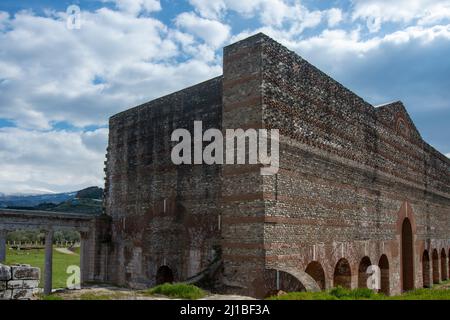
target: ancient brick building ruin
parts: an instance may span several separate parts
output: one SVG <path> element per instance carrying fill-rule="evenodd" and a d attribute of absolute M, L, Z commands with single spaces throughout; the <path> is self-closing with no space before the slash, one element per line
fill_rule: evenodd
<path fill-rule="evenodd" d="M 182 281 L 195 276 L 215 263 L 221 263 L 217 278 L 224 290 L 261 297 L 274 289 L 291 290 L 329 288 L 338 285 L 353 288 L 366 285 L 368 265 L 378 265 L 381 270 L 381 291 L 392 295 L 416 287 L 428 286 L 448 277 L 450 248 L 450 160 L 423 141 L 401 101 L 374 107 L 292 52 L 263 34 L 258 34 L 224 48 L 222 76 L 144 104 L 111 117 L 106 169 L 105 211 L 111 218 L 110 251 L 103 260 L 101 269 L 107 270 L 106 280 L 122 285 L 144 287 L 167 281 Z M 193 120 L 203 120 L 203 128 L 264 128 L 280 130 L 280 169 L 277 175 L 261 176 L 258 165 L 174 165 L 171 161 L 171 132 L 179 127 L 193 131 Z"/>

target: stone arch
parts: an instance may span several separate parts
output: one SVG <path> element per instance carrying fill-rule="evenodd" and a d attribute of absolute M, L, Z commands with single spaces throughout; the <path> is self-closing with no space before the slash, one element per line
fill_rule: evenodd
<path fill-rule="evenodd" d="M 414 259 L 413 244 L 413 235 L 412 228 L 410 220 L 406 217 L 403 221 L 402 225 L 401 240 L 401 249 L 402 283 L 402 290 L 406 291 L 414 289 L 414 270 L 413 263 Z"/>
<path fill-rule="evenodd" d="M 162 284 L 165 283 L 172 283 L 174 280 L 173 272 L 172 271 L 168 266 L 164 265 L 160 267 L 159 267 L 156 274 L 156 285 Z"/>
<path fill-rule="evenodd" d="M 310 262 L 305 270 L 305 272 L 311 276 L 314 279 L 321 290 L 325 290 L 326 286 L 325 285 L 325 274 L 324 270 L 319 262 L 315 261 L 311 261 L 313 262 Z"/>
<path fill-rule="evenodd" d="M 358 271 L 358 288 L 367 288 L 367 280 L 369 276 L 370 275 L 366 273 L 368 267 L 372 264 L 370 258 L 366 256 L 362 258 L 359 264 Z"/>
<path fill-rule="evenodd" d="M 380 257 L 378 265 L 380 269 L 380 292 L 386 295 L 390 295 L 390 279 L 389 266 L 389 262 L 387 256 L 384 254 Z"/>
<path fill-rule="evenodd" d="M 432 272 L 433 276 L 432 279 L 434 284 L 438 284 L 440 282 L 439 269 L 439 255 L 437 249 L 434 249 L 432 253 Z"/>
<path fill-rule="evenodd" d="M 337 263 L 334 270 L 333 285 L 335 287 L 340 286 L 342 287 L 351 289 L 351 268 L 349 263 L 347 259 L 343 258 L 341 258 Z"/>
<path fill-rule="evenodd" d="M 447 259 L 445 249 L 442 249 L 441 252 L 441 280 L 443 281 L 447 279 L 448 278 L 447 271 Z"/>
<path fill-rule="evenodd" d="M 292 269 L 270 269 L 266 269 L 264 273 L 264 279 L 263 284 L 265 287 L 265 293 L 264 298 L 276 294 L 279 290 L 286 292 L 309 291 L 320 291 L 320 288 L 314 279 L 310 275 L 305 272 Z"/>
<path fill-rule="evenodd" d="M 425 288 L 429 288 L 431 287 L 430 270 L 430 261 L 429 254 L 427 250 L 424 250 L 422 257 L 422 271 L 423 287 Z"/>

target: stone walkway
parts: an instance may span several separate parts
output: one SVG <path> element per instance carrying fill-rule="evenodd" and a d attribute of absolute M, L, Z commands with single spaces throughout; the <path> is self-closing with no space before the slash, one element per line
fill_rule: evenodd
<path fill-rule="evenodd" d="M 55 248 L 55 250 L 61 253 L 66 254 L 73 255 L 77 255 L 76 253 L 66 248 Z"/>

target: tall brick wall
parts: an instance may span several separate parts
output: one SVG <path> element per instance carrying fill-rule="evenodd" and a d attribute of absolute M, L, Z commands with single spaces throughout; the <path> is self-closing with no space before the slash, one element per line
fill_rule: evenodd
<path fill-rule="evenodd" d="M 371 263 L 381 267 L 382 291 L 392 294 L 400 293 L 403 287 L 422 287 L 426 274 L 432 279 L 432 265 L 437 266 L 438 278 L 445 277 L 450 245 L 450 161 L 423 141 L 401 102 L 374 107 L 289 50 L 261 33 L 224 48 L 224 76 L 126 111 L 111 118 L 107 166 L 106 209 L 112 220 L 113 251 L 109 269 L 111 279 L 117 283 L 131 285 L 154 284 L 157 268 L 166 264 L 174 273 L 175 280 L 182 280 L 207 266 L 212 257 L 212 248 L 219 243 L 224 266 L 223 282 L 230 291 L 262 297 L 277 285 L 285 289 L 315 288 L 310 279 L 323 289 L 339 284 L 352 287 L 365 286 L 365 270 Z M 259 165 L 175 166 L 170 162 L 170 133 L 176 128 L 192 128 L 194 120 L 203 120 L 206 128 L 232 129 L 263 128 L 280 130 L 280 171 L 274 176 L 261 176 Z M 430 263 L 424 270 L 423 253 L 429 256 Z M 433 263 L 432 254 L 435 249 L 440 260 Z M 411 227 L 411 240 L 407 235 L 408 223 Z M 165 199 L 166 213 L 162 213 Z"/>
<path fill-rule="evenodd" d="M 260 222 L 264 215 L 263 182 L 258 165 L 238 165 L 229 164 L 222 167 L 223 181 L 221 199 L 222 229 L 222 246 L 224 265 L 224 281 L 234 292 L 248 294 L 248 286 L 260 286 L 263 280 L 259 277 L 264 273 L 265 266 L 263 245 L 264 241 L 264 226 Z M 239 42 L 224 48 L 223 79 L 223 129 L 252 128 L 261 128 L 262 120 L 261 56 L 262 44 L 261 39 L 254 37 L 247 41 Z"/>
<path fill-rule="evenodd" d="M 110 254 L 108 270 L 108 279 L 119 284 L 125 284 L 135 287 L 155 285 L 157 270 L 163 266 L 170 268 L 175 281 L 183 280 L 198 273 L 213 260 L 219 239 L 218 226 L 218 207 L 220 192 L 220 170 L 219 166 L 199 165 L 174 165 L 171 160 L 171 150 L 174 145 L 171 141 L 172 131 L 178 128 L 188 129 L 193 136 L 193 120 L 202 120 L 204 129 L 213 128 L 221 129 L 222 93 L 222 78 L 220 77 L 142 105 L 111 117 L 106 176 L 106 213 L 112 217 L 111 241 L 113 250 Z"/>
<path fill-rule="evenodd" d="M 415 285 L 421 287 L 421 261 L 423 249 L 434 247 L 449 249 L 450 182 L 449 169 L 450 161 L 423 142 L 401 103 L 395 103 L 379 108 L 375 108 L 295 54 L 269 38 L 263 37 L 262 51 L 263 122 L 266 128 L 278 128 L 281 132 L 281 169 L 278 175 L 264 178 L 266 206 L 265 242 L 267 267 L 294 267 L 304 270 L 311 261 L 319 261 L 324 269 L 327 286 L 332 286 L 335 267 L 339 259 L 346 258 L 351 266 L 353 287 L 358 286 L 358 268 L 363 257 L 368 256 L 372 264 L 377 264 L 383 254 L 387 256 L 391 272 L 391 293 L 399 293 L 401 289 L 400 240 L 401 210 L 409 210 L 413 224 Z"/>

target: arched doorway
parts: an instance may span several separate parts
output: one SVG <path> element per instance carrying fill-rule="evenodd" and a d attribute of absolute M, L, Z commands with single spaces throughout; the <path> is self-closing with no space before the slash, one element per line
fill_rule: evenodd
<path fill-rule="evenodd" d="M 366 256 L 361 259 L 358 270 L 358 288 L 367 288 L 367 280 L 369 276 L 370 275 L 365 272 L 367 272 L 367 268 L 371 265 L 371 262 L 369 257 Z"/>
<path fill-rule="evenodd" d="M 443 281 L 447 279 L 447 259 L 445 249 L 442 249 L 441 252 L 441 280 Z"/>
<path fill-rule="evenodd" d="M 286 292 L 299 292 L 308 291 L 303 282 L 298 278 L 292 274 L 288 272 L 280 270 L 274 269 L 266 269 L 264 272 L 264 276 L 263 281 L 261 284 L 263 287 L 262 297 L 267 297 L 271 296 L 276 295 L 281 291 Z M 302 279 L 303 281 L 306 279 Z M 313 279 L 310 280 L 313 281 Z"/>
<path fill-rule="evenodd" d="M 340 286 L 342 287 L 351 289 L 351 268 L 349 263 L 345 258 L 341 258 L 337 263 L 335 267 L 334 273 L 333 284 L 334 287 Z"/>
<path fill-rule="evenodd" d="M 311 261 L 308 265 L 305 271 L 308 274 L 316 281 L 321 290 L 325 290 L 325 274 L 323 269 L 320 263 L 316 261 Z"/>
<path fill-rule="evenodd" d="M 434 248 L 432 255 L 432 264 L 433 282 L 434 284 L 438 284 L 440 282 L 439 271 L 439 258 L 438 251 L 435 249 Z"/>
<path fill-rule="evenodd" d="M 403 291 L 413 290 L 414 286 L 413 257 L 413 240 L 412 229 L 410 221 L 408 218 L 404 218 L 402 226 L 401 246 L 402 266 L 402 287 Z"/>
<path fill-rule="evenodd" d="M 387 256 L 383 254 L 380 258 L 379 263 L 380 273 L 380 292 L 386 295 L 390 295 L 390 283 L 389 266 L 389 262 Z"/>
<path fill-rule="evenodd" d="M 427 250 L 426 249 L 423 253 L 422 258 L 422 271 L 423 287 L 425 288 L 429 288 L 431 287 L 430 274 L 430 264 L 429 255 Z"/>
<path fill-rule="evenodd" d="M 156 278 L 156 285 L 162 284 L 165 283 L 172 283 L 174 279 L 172 270 L 167 266 L 163 265 L 165 266 L 161 266 L 157 271 Z"/>

